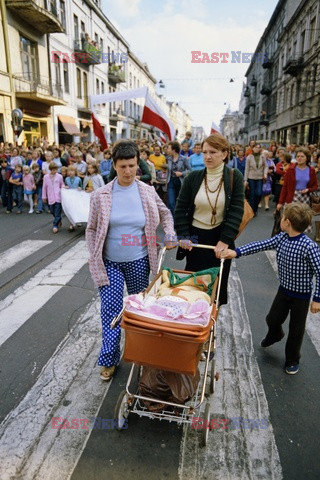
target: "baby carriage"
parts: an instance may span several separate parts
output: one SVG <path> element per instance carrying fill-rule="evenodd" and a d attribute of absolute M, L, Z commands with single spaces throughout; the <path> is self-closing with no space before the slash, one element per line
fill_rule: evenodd
<path fill-rule="evenodd" d="M 224 261 L 222 258 L 212 289 L 208 320 L 205 325 L 176 322 L 170 322 L 137 314 L 124 307 L 122 311 L 114 320 L 112 326 L 116 324 L 122 316 L 121 326 L 125 331 L 125 341 L 123 357 L 124 361 L 132 363 L 125 389 L 120 394 L 114 410 L 114 417 L 119 431 L 127 424 L 129 415 L 134 414 L 152 419 L 165 420 L 182 424 L 189 424 L 201 430 L 202 446 L 207 445 L 208 433 L 211 425 L 209 396 L 214 393 L 215 383 L 220 376 L 215 370 L 215 329 L 219 308 L 218 302 Z M 155 372 L 154 378 L 170 377 L 170 372 L 177 374 L 175 378 L 182 387 L 188 387 L 196 381 L 193 396 L 186 401 L 180 402 L 150 394 L 144 395 L 139 388 L 132 392 L 131 385 L 135 377 L 141 382 L 145 369 L 151 369 Z M 145 299 L 157 293 L 162 280 L 162 261 L 165 251 L 165 247 L 160 254 L 158 273 L 143 294 Z M 187 276 L 193 273 L 180 270 L 171 270 L 176 274 Z M 215 248 L 204 245 L 192 245 L 193 247 L 208 248 Z M 201 364 L 200 373 L 198 368 L 200 360 L 205 361 Z M 204 412 L 203 405 L 206 398 Z"/>

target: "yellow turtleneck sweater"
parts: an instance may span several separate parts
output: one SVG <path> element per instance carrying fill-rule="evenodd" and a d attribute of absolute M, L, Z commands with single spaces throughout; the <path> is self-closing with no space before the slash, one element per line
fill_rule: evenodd
<path fill-rule="evenodd" d="M 215 193 L 208 192 L 210 202 L 213 207 L 216 205 L 216 213 L 215 218 L 212 218 L 212 209 L 208 201 L 205 188 L 204 179 L 195 198 L 195 207 L 192 225 L 198 228 L 208 230 L 217 227 L 222 223 L 224 215 L 225 199 L 225 195 L 224 184 L 222 183 L 221 189 L 217 200 L 218 189 Z M 216 190 L 223 174 L 224 166 L 224 162 L 219 166 L 212 169 L 207 169 L 207 182 L 208 186 L 211 191 Z"/>

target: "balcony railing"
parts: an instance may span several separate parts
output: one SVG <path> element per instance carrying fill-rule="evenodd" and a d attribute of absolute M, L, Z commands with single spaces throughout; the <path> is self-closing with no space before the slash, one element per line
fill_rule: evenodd
<path fill-rule="evenodd" d="M 256 76 L 253 76 L 251 82 L 250 81 L 250 86 L 254 86 L 253 87 L 257 86 L 257 81 L 255 77 Z"/>
<path fill-rule="evenodd" d="M 259 125 L 262 126 L 268 126 L 270 122 L 268 118 L 266 117 L 261 117 L 259 121 Z"/>
<path fill-rule="evenodd" d="M 23 73 L 19 74 L 14 74 L 14 88 L 17 98 L 29 98 L 45 104 L 49 106 L 58 105 L 66 105 L 66 103 L 63 99 L 63 89 L 61 84 L 51 82 L 48 77 L 41 76 L 30 73 Z"/>
<path fill-rule="evenodd" d="M 270 95 L 272 90 L 269 84 L 263 84 L 261 89 L 260 92 L 263 95 L 268 95 L 266 96 Z"/>
<path fill-rule="evenodd" d="M 283 68 L 284 73 L 294 76 L 296 76 L 303 68 L 303 59 L 300 55 L 300 57 L 290 57 L 287 61 Z"/>
<path fill-rule="evenodd" d="M 5 0 L 6 6 L 36 30 L 43 34 L 48 33 L 59 33 L 64 32 L 64 28 L 57 15 L 57 11 L 53 3 L 49 8 L 46 0 Z"/>
<path fill-rule="evenodd" d="M 269 54 L 265 54 L 265 58 L 262 64 L 262 68 L 267 69 L 271 68 L 273 64 L 274 63 L 272 58 L 267 55 Z"/>
<path fill-rule="evenodd" d="M 90 65 L 100 64 L 102 60 L 102 50 L 88 42 L 83 38 L 80 40 L 74 40 L 74 51 L 80 54 L 77 63 L 85 64 Z"/>
<path fill-rule="evenodd" d="M 124 83 L 126 80 L 125 73 L 123 65 L 119 65 L 111 64 L 108 69 L 108 80 L 114 83 Z"/>
<path fill-rule="evenodd" d="M 246 115 L 249 114 L 250 108 L 249 110 L 249 105 L 247 105 L 244 109 L 243 113 Z"/>

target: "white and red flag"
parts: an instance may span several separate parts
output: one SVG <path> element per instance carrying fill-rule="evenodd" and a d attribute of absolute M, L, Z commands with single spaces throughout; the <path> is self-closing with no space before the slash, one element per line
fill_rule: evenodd
<path fill-rule="evenodd" d="M 219 128 L 215 123 L 213 120 L 211 127 L 210 135 L 211 134 L 216 133 L 220 133 L 221 135 L 221 132 Z"/>
<path fill-rule="evenodd" d="M 167 135 L 170 141 L 175 139 L 175 134 L 176 130 L 173 124 L 165 114 L 159 106 L 147 91 L 145 99 L 145 104 L 144 109 L 142 115 L 141 122 L 151 125 L 157 128 Z"/>
<path fill-rule="evenodd" d="M 108 148 L 108 146 L 104 131 L 100 123 L 93 113 L 91 113 L 92 120 L 93 126 L 94 135 L 99 138 L 100 144 L 103 150 Z"/>

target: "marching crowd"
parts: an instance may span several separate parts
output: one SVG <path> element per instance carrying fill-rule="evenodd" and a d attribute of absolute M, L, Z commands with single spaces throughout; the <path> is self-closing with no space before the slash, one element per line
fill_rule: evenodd
<path fill-rule="evenodd" d="M 54 233 L 58 232 L 61 221 L 61 188 L 82 189 L 89 193 L 106 184 L 116 176 L 111 157 L 112 146 L 102 151 L 99 145 L 86 143 L 58 145 L 43 141 L 42 147 L 16 147 L 9 144 L 0 144 L 0 164 L 1 168 L 0 183 L 2 205 L 8 214 L 14 212 L 22 214 L 24 201 L 29 205 L 28 213 L 40 214 L 47 211 L 54 215 L 53 229 Z M 260 207 L 269 210 L 271 194 L 278 210 L 282 204 L 293 202 L 294 196 L 285 197 L 283 186 L 287 170 L 300 162 L 300 156 L 304 157 L 302 163 L 311 166 L 310 173 L 298 182 L 298 188 L 291 186 L 297 180 L 291 178 L 289 189 L 291 193 L 299 191 L 299 201 L 310 203 L 310 192 L 318 189 L 317 177 L 320 176 L 320 145 L 312 144 L 306 148 L 291 144 L 285 147 L 272 142 L 264 149 L 252 139 L 247 146 L 237 144 L 230 147 L 228 166 L 239 170 L 243 176 L 246 195 L 256 216 Z M 140 154 L 137 172 L 137 178 L 155 188 L 158 194 L 173 214 L 183 181 L 190 171 L 199 170 L 205 168 L 201 144 L 192 140 L 191 132 L 187 131 L 181 143 L 174 141 L 164 145 L 149 143 L 144 139 L 136 141 Z M 320 241 L 320 222 L 316 222 L 316 241 Z M 72 224 L 68 230 L 75 230 Z"/>
<path fill-rule="evenodd" d="M 109 325 L 122 308 L 124 282 L 130 294 L 138 293 L 148 285 L 150 270 L 155 271 L 157 263 L 157 249 L 153 241 L 132 242 L 131 249 L 122 249 L 123 236 L 138 239 L 155 238 L 157 225 L 161 223 L 165 233 L 164 242 L 168 248 L 175 248 L 175 238 L 184 239 L 177 251 L 177 260 L 186 259 L 186 270 L 199 272 L 212 267 L 219 267 L 221 258 L 225 259 L 218 302 L 222 305 L 228 302 L 228 277 L 232 258 L 272 249 L 277 251 L 280 286 L 267 318 L 268 332 L 260 344 L 265 349 L 284 337 L 282 325 L 290 311 L 289 334 L 287 338 L 285 372 L 292 375 L 298 372 L 301 347 L 309 304 L 312 313 L 320 312 L 320 252 L 318 246 L 304 233 L 310 226 L 312 218 L 312 200 L 318 189 L 318 176 L 320 172 L 320 145 L 299 146 L 292 144 L 284 148 L 273 142 L 265 149 L 253 140 L 247 145 L 230 145 L 222 135 L 215 133 L 206 138 L 201 144 L 192 142 L 191 132 L 187 132 L 182 142 L 172 141 L 163 146 L 156 143 L 149 145 L 144 139 L 137 142 L 123 140 L 116 143 L 113 148 L 102 151 L 98 144 L 44 145 L 40 148 L 20 148 L 0 144 L 1 190 L 2 205 L 8 214 L 22 212 L 24 198 L 29 205 L 29 214 L 45 212 L 47 203 L 53 218 L 53 233 L 57 233 L 61 225 L 61 188 L 82 190 L 92 193 L 86 235 L 89 252 L 89 266 L 92 277 L 100 292 L 103 339 L 98 362 L 101 380 L 109 380 L 113 376 L 120 361 L 120 326 L 112 330 Z M 265 241 L 253 242 L 236 249 L 234 241 L 239 231 L 243 215 L 245 193 L 256 217 L 264 199 L 264 208 L 268 211 L 271 193 L 275 204 L 275 212 L 284 210 L 281 219 L 281 233 Z M 192 243 L 214 247 L 214 255 L 210 249 L 193 249 Z M 320 222 L 316 222 L 316 241 L 320 241 Z M 313 293 L 313 275 L 316 275 L 316 285 Z M 69 230 L 74 230 L 75 225 L 70 225 Z"/>

